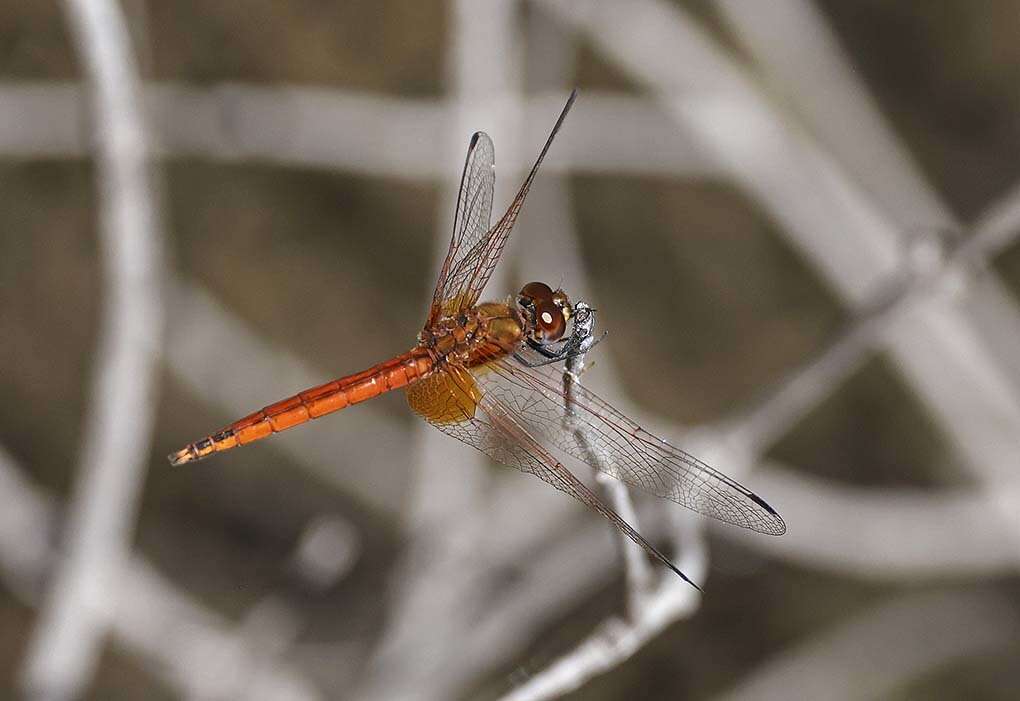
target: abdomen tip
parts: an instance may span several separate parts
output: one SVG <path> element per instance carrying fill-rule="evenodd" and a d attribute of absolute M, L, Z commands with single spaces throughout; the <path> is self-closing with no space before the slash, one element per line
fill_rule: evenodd
<path fill-rule="evenodd" d="M 195 457 L 189 448 L 185 448 L 168 455 L 168 459 L 171 465 L 175 466 L 193 461 Z"/>

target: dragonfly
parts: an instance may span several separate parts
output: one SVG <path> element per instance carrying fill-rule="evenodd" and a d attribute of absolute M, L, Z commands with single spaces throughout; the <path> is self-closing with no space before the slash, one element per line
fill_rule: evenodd
<path fill-rule="evenodd" d="M 493 302 L 479 302 L 483 289 L 497 265 L 537 173 L 577 96 L 573 90 L 531 169 L 503 216 L 491 225 L 495 176 L 493 142 L 480 130 L 471 137 L 458 193 L 452 236 L 431 301 L 426 321 L 413 349 L 363 371 L 309 389 L 265 407 L 169 455 L 171 465 L 189 463 L 255 441 L 403 387 L 412 410 L 437 429 L 506 465 L 537 477 L 590 507 L 655 559 L 697 588 L 696 584 L 560 461 L 563 454 L 630 485 L 724 522 L 765 534 L 782 535 L 787 527 L 781 516 L 758 495 L 695 457 L 648 432 L 580 383 L 570 369 L 601 339 L 594 336 L 595 309 L 542 282 L 528 282 L 517 295 Z"/>

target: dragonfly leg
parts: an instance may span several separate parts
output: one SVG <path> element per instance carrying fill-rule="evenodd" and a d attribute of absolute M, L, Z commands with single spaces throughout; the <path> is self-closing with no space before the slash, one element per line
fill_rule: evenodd
<path fill-rule="evenodd" d="M 526 367 L 535 368 L 560 362 L 565 359 L 566 355 L 559 355 L 559 354 L 547 356 L 546 359 L 538 360 L 534 360 L 527 358 L 517 351 L 513 356 L 515 360 Z M 538 348 L 534 348 L 535 350 L 539 350 Z"/>

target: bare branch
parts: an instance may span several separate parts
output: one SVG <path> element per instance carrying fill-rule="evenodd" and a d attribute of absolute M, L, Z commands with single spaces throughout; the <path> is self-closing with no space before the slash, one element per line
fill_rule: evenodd
<path fill-rule="evenodd" d="M 692 130 L 738 182 L 771 208 L 777 219 L 851 302 L 860 305 L 881 275 L 897 269 L 895 231 L 842 174 L 838 166 L 800 134 L 787 132 L 788 127 L 717 47 L 678 9 L 650 0 L 622 7 L 580 3 L 564 4 L 551 1 L 542 4 L 557 16 L 586 31 L 638 79 L 660 92 L 660 98 L 684 128 Z M 821 359 L 794 376 L 766 401 L 737 421 L 745 432 L 735 449 L 741 453 L 756 453 L 796 421 L 809 405 L 826 395 L 870 347 L 870 335 L 886 330 L 894 315 L 887 315 L 889 292 L 873 294 L 872 312 L 839 341 Z M 647 629 L 618 622 L 604 628 L 517 690 L 509 698 L 549 698 L 576 688 L 587 679 L 614 666 L 634 652 L 633 639 L 641 640 Z M 965 445 L 974 449 L 971 460 L 980 466 L 990 455 L 979 450 L 974 432 L 959 436 Z M 903 335 L 891 338 L 901 364 L 909 364 L 915 342 L 896 345 Z M 722 93 L 746 108 L 735 112 L 722 112 L 713 96 Z M 678 104 L 674 95 L 683 88 L 700 97 L 705 105 Z M 920 371 L 922 390 L 938 386 L 939 379 L 931 366 Z M 971 375 L 985 373 L 990 364 L 986 356 L 968 366 Z M 952 404 L 940 389 L 925 396 L 945 407 Z M 802 204 L 805 196 L 826 202 L 825 212 Z M 859 251 L 845 250 L 845 242 L 855 237 Z M 726 121 L 727 114 L 740 114 L 741 126 Z M 735 455 L 734 464 L 753 462 Z M 824 237 L 813 230 L 831 227 Z M 659 50 L 653 55 L 645 49 L 651 44 Z M 673 55 L 660 49 L 674 46 Z M 800 154 L 792 161 L 787 151 Z M 780 151 L 771 147 L 781 142 Z M 838 213 L 834 227 L 832 213 Z"/>
<path fill-rule="evenodd" d="M 1018 621 L 1011 602 L 990 592 L 969 591 L 906 594 L 859 613 L 783 652 L 737 683 L 736 688 L 718 697 L 718 701 L 757 701 L 786 700 L 794 696 L 835 701 L 868 698 L 885 698 L 896 694 L 907 683 L 954 661 L 991 652 L 1009 645 L 1014 639 Z"/>
<path fill-rule="evenodd" d="M 161 294 L 162 250 L 155 199 L 150 183 L 147 144 L 138 78 L 123 17 L 113 0 L 68 0 L 66 6 L 71 32 L 90 84 L 98 142 L 100 237 L 105 277 L 105 291 L 91 405 L 86 417 L 84 447 L 70 514 L 65 556 L 36 629 L 26 661 L 24 681 L 30 692 L 54 699 L 78 697 L 91 676 L 115 606 L 125 564 L 154 421 L 157 368 L 163 323 Z"/>
<path fill-rule="evenodd" d="M 875 201 L 813 137 L 786 116 L 744 70 L 682 9 L 657 0 L 638 0 L 625 6 L 587 2 L 564 3 L 546 0 L 539 4 L 569 25 L 585 32 L 613 61 L 654 93 L 681 129 L 690 133 L 736 184 L 768 210 L 782 232 L 826 278 L 853 309 L 867 303 L 876 288 L 898 273 L 906 254 L 898 227 Z M 886 344 L 905 377 L 929 406 L 970 466 L 979 473 L 1005 460 L 1006 436 L 1020 434 L 1020 393 L 1012 386 L 974 321 L 961 311 L 953 300 L 939 297 L 914 313 L 900 316 L 897 324 L 887 330 Z"/>
<path fill-rule="evenodd" d="M 320 695 L 301 680 L 301 673 L 268 656 L 259 656 L 255 645 L 222 617 L 206 609 L 168 582 L 141 558 L 133 557 L 121 569 L 122 580 L 118 587 L 119 605 L 111 611 L 110 630 L 116 643 L 151 663 L 147 668 L 183 695 L 205 698 L 255 698 L 280 701 L 316 700 Z M 61 555 L 50 544 L 57 518 L 52 498 L 41 492 L 25 478 L 13 458 L 0 447 L 0 502 L 5 506 L 0 512 L 0 574 L 22 601 L 34 606 L 46 603 L 38 597 L 38 584 Z M 225 675 L 222 668 L 210 669 L 209 665 L 229 659 L 236 673 Z"/>
<path fill-rule="evenodd" d="M 471 608 L 479 603 L 469 588 L 479 568 L 471 548 L 478 543 L 478 531 L 468 527 L 473 513 L 486 501 L 482 490 L 490 478 L 481 455 L 472 451 L 469 458 L 452 463 L 444 456 L 449 447 L 443 435 L 425 424 L 419 430 L 419 447 L 423 456 L 415 467 L 415 489 L 409 517 L 411 540 L 408 559 L 400 568 L 409 575 L 396 592 L 393 616 L 359 696 L 366 699 L 417 698 L 449 698 L 461 675 L 447 661 L 460 656 L 454 647 L 463 642 L 471 625 Z M 448 138 L 438 142 L 451 153 L 461 154 L 467 135 L 482 127 L 500 141 L 500 153 L 516 153 L 519 106 L 516 101 L 504 102 L 497 111 L 489 103 L 481 114 L 479 100 L 517 91 L 521 77 L 514 47 L 515 3 L 511 0 L 459 0 L 451 6 L 452 43 L 447 63 L 456 102 L 454 117 L 436 133 L 445 133 Z M 440 219 L 435 258 L 438 264 L 445 257 L 452 221 L 452 208 Z M 457 182 L 450 177 L 459 172 L 450 158 L 435 159 L 447 168 L 443 201 L 455 203 Z M 509 188 L 504 168 L 496 184 L 496 202 L 506 202 Z M 505 289 L 506 266 L 499 267 L 489 285 Z M 421 655 L 423 645 L 433 649 L 430 655 Z M 450 579 L 450 572 L 458 572 L 459 577 Z"/>
<path fill-rule="evenodd" d="M 628 594 L 627 605 L 629 618 L 637 619 L 643 599 L 651 593 L 652 575 L 644 550 L 619 530 L 615 535 L 623 557 Z M 592 447 L 585 431 L 579 427 L 571 427 L 570 417 L 574 415 L 576 406 L 573 402 L 572 385 L 581 385 L 584 369 L 584 352 L 567 358 L 562 373 L 564 392 L 566 399 L 564 426 L 566 430 L 572 430 L 579 444 L 583 446 L 592 460 L 598 460 L 597 453 Z M 611 506 L 625 522 L 640 532 L 640 525 L 626 485 L 593 468 L 595 478 L 602 488 L 603 493 L 608 496 Z"/>
<path fill-rule="evenodd" d="M 664 3 L 640 0 L 629 9 L 545 0 L 552 14 L 589 31 L 597 46 L 653 92 L 659 106 L 632 97 L 584 94 L 585 118 L 564 133 L 547 173 L 561 170 L 730 176 L 766 207 L 792 241 L 830 279 L 857 319 L 822 355 L 784 380 L 764 399 L 704 433 L 724 460 L 748 471 L 763 451 L 838 385 L 874 348 L 885 345 L 982 477 L 1009 477 L 1018 417 L 1018 372 L 1009 366 L 1019 347 L 1015 304 L 981 268 L 1020 232 L 1017 193 L 980 220 L 967 240 L 943 248 L 936 236 L 911 246 L 902 229 L 953 222 L 855 78 L 817 12 L 800 0 L 779 0 L 770 14 L 750 2 L 720 0 L 720 7 L 785 101 L 780 107 L 685 14 Z M 424 439 L 428 457 L 410 522 L 419 537 L 406 568 L 410 582 L 397 598 L 396 615 L 366 691 L 391 698 L 395 689 L 445 697 L 522 646 L 547 617 L 578 594 L 562 584 L 567 573 L 573 587 L 592 587 L 606 580 L 607 542 L 600 528 L 576 527 L 571 509 L 543 501 L 544 485 L 536 486 L 534 518 L 519 524 L 520 501 L 528 486 L 490 482 L 478 465 L 450 465 L 448 441 Z M 513 145 L 532 143 L 557 97 L 519 98 L 513 79 L 472 95 L 505 55 L 513 3 L 498 3 L 495 25 L 454 56 L 464 84 L 453 101 L 396 99 L 339 91 L 296 88 L 151 86 L 148 92 L 165 156 L 198 154 L 226 160 L 263 160 L 409 178 L 440 178 L 452 174 L 465 135 L 480 125 L 496 135 L 503 178 L 527 160 Z M 782 539 L 748 538 L 731 528 L 719 531 L 763 551 L 816 568 L 880 580 L 997 574 L 1017 567 L 1014 490 L 911 492 L 847 489 L 776 470 L 764 470 L 754 484 L 798 526 Z M 89 153 L 78 87 L 29 85 L 0 87 L 0 110 L 20 117 L 0 121 L 0 152 L 17 157 L 81 156 Z M 663 588 L 629 621 L 613 618 L 573 652 L 518 690 L 522 698 L 541 698 L 573 688 L 629 656 L 657 631 L 695 609 Z M 365 474 L 336 469 L 328 447 L 336 438 L 278 439 L 285 453 L 386 513 L 399 515 L 404 495 L 396 482 L 378 491 Z M 244 379 L 216 372 L 228 363 L 196 361 L 209 351 L 207 342 L 175 335 L 169 351 L 171 365 L 201 397 L 234 408 L 248 404 Z M 400 461 L 410 448 L 389 421 L 367 408 L 349 421 L 395 436 L 372 447 L 376 461 Z M 34 587 L 32 550 L 0 531 L 0 551 L 10 548 L 20 565 L 4 575 L 22 591 Z M 259 362 L 313 380 L 317 373 L 252 334 Z M 197 295 L 184 294 L 205 316 L 184 315 L 183 324 L 217 326 L 233 316 Z M 466 660 L 463 669 L 439 669 L 434 659 L 419 659 L 423 635 L 439 640 L 444 654 Z M 684 556 L 703 563 L 705 543 L 687 522 L 674 530 Z M 524 557 L 530 564 L 510 592 L 492 584 Z M 838 104 L 844 129 L 825 114 Z M 449 129 L 457 148 L 434 138 Z M 583 279 L 568 272 L 572 289 Z M 804 42 L 785 41 L 794 30 Z M 211 685 L 193 693 L 218 693 Z"/>
<path fill-rule="evenodd" d="M 994 204 L 976 226 L 973 234 L 933 256 L 928 254 L 930 247 L 927 241 L 918 242 L 914 260 L 921 262 L 874 293 L 873 299 L 863 307 L 855 320 L 817 358 L 794 371 L 780 382 L 775 389 L 720 424 L 753 455 L 761 455 L 815 405 L 828 396 L 886 339 L 885 334 L 901 317 L 932 299 L 955 293 L 962 281 L 983 274 L 992 257 L 1003 247 L 1020 236 L 1020 197 L 1014 192 L 1002 202 Z"/>
<path fill-rule="evenodd" d="M 761 552 L 802 565 L 848 576 L 882 582 L 910 582 L 929 578 L 994 576 L 1015 571 L 1020 565 L 1020 554 L 1015 533 L 1020 493 L 1019 487 L 998 487 L 995 492 L 978 488 L 933 490 L 921 489 L 860 488 L 809 477 L 771 462 L 756 473 L 756 484 L 771 498 L 791 524 L 796 524 L 781 538 L 760 538 L 731 527 L 717 526 L 717 532 Z"/>
<path fill-rule="evenodd" d="M 692 614 L 696 609 L 700 600 L 690 585 L 675 577 L 663 578 L 659 587 L 644 606 L 639 607 L 637 617 L 631 621 L 613 617 L 603 622 L 594 633 L 583 641 L 572 651 L 503 697 L 503 701 L 529 701 L 553 698 L 574 690 L 593 677 L 614 668 L 631 656 L 674 621 Z"/>
<path fill-rule="evenodd" d="M 227 416 L 239 416 L 280 396 L 291 394 L 295 388 L 314 386 L 335 373 L 317 369 L 291 351 L 257 333 L 247 322 L 223 306 L 208 290 L 192 281 L 178 279 L 168 286 L 170 306 L 174 310 L 164 354 L 172 376 L 199 399 L 221 410 Z M 301 434 L 284 433 L 274 438 L 274 447 L 306 471 L 389 518 L 398 521 L 405 499 L 406 475 L 398 470 L 378 471 L 377 464 L 405 464 L 412 451 L 405 427 L 373 403 L 368 403 L 328 431 L 308 431 Z M 374 436 L 368 443 L 353 438 L 367 435 Z M 336 445 L 346 446 L 341 456 L 337 454 Z M 238 353 L 244 353 L 244 363 L 237 363 Z M 251 381 L 252 376 L 262 378 L 257 384 Z"/>
<path fill-rule="evenodd" d="M 231 162 L 263 161 L 288 166 L 331 169 L 393 178 L 446 179 L 457 166 L 434 137 L 458 115 L 458 101 L 428 98 L 394 98 L 340 89 L 313 88 L 295 85 L 261 86 L 232 83 L 204 87 L 170 83 L 149 83 L 144 87 L 156 155 L 168 158 L 196 156 Z M 678 133 L 662 110 L 645 98 L 594 91 L 584 92 L 585 117 L 563 133 L 542 172 L 548 174 L 562 171 L 710 177 L 718 173 L 682 133 Z M 88 118 L 81 89 L 75 84 L 21 82 L 0 84 L 0 154 L 7 158 L 30 159 L 62 157 L 78 158 L 89 155 Z M 519 99 L 526 131 L 521 138 L 527 143 L 541 143 L 546 117 L 562 106 L 561 90 Z M 512 104 L 515 97 L 497 91 L 465 100 L 475 113 L 498 112 L 503 105 Z M 529 154 L 500 149 L 500 170 L 504 175 L 530 167 Z M 501 145 L 511 136 L 495 124 L 485 127 Z M 627 131 L 617 128 L 622 122 L 632 126 Z M 598 142 L 598 149 L 583 147 Z"/>

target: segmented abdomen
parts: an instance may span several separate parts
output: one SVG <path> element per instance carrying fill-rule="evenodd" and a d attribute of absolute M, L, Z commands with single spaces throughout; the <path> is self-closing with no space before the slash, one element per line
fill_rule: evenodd
<path fill-rule="evenodd" d="M 377 396 L 385 392 L 405 386 L 425 376 L 433 369 L 435 361 L 432 353 L 425 348 L 417 348 L 358 373 L 304 391 L 287 399 L 277 402 L 235 422 L 218 432 L 193 443 L 169 456 L 170 462 L 175 465 L 198 460 L 215 453 L 243 445 Z"/>

